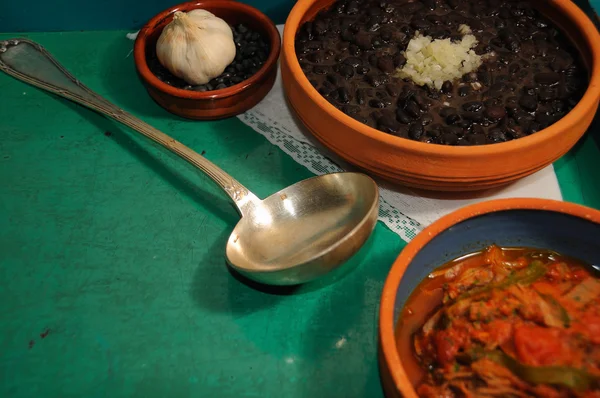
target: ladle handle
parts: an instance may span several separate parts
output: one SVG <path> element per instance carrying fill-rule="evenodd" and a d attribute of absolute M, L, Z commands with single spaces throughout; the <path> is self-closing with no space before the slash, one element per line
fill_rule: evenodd
<path fill-rule="evenodd" d="M 178 155 L 205 173 L 227 193 L 243 217 L 246 207 L 252 205 L 258 201 L 257 197 L 235 179 L 208 160 L 196 152 L 111 103 L 82 84 L 51 56 L 51 54 L 40 45 L 27 39 L 18 38 L 4 41 L 0 41 L 0 69 L 10 75 L 27 83 L 53 93 L 80 104 L 111 118 L 135 130 Z"/>

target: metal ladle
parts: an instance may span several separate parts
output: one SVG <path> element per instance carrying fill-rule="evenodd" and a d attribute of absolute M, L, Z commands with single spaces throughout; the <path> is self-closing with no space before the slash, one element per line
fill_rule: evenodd
<path fill-rule="evenodd" d="M 336 268 L 356 253 L 372 233 L 377 220 L 379 200 L 379 192 L 376 183 L 366 175 L 358 173 L 335 173 L 306 179 L 261 200 L 232 177 L 202 156 L 184 145 L 124 111 L 84 86 L 68 72 L 41 45 L 26 39 L 13 39 L 0 42 L 0 70 L 20 80 L 73 101 L 111 118 L 131 128 L 170 150 L 201 170 L 223 189 L 232 200 L 242 217 L 229 237 L 226 248 L 226 260 L 233 268 L 246 277 L 261 283 L 276 285 L 292 285 L 310 281 Z"/>

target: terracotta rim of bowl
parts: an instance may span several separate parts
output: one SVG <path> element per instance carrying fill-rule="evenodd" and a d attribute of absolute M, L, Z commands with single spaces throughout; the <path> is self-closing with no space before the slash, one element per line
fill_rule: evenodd
<path fill-rule="evenodd" d="M 384 286 L 380 303 L 379 320 L 379 337 L 385 362 L 397 390 L 401 391 L 405 398 L 418 398 L 416 393 L 403 368 L 397 348 L 395 338 L 394 307 L 398 288 L 405 271 L 412 260 L 422 248 L 443 231 L 465 220 L 486 214 L 502 211 L 522 209 L 549 211 L 565 214 L 588 220 L 600 224 L 600 211 L 595 209 L 572 203 L 546 199 L 528 198 L 514 198 L 487 201 L 467 206 L 458 210 L 439 219 L 419 233 L 402 251 L 394 263 L 386 279 Z"/>
<path fill-rule="evenodd" d="M 155 89 L 175 97 L 196 100 L 204 100 L 222 98 L 233 96 L 245 90 L 265 78 L 269 71 L 279 58 L 281 47 L 281 38 L 279 32 L 273 22 L 264 14 L 254 7 L 232 0 L 200 0 L 190 2 L 180 3 L 161 12 L 148 21 L 139 32 L 134 45 L 134 57 L 136 66 L 143 79 Z M 150 71 L 146 61 L 146 39 L 154 30 L 157 25 L 177 11 L 197 9 L 208 4 L 217 4 L 241 11 L 251 18 L 256 20 L 267 29 L 270 48 L 269 56 L 261 68 L 251 77 L 235 85 L 222 89 L 202 92 L 180 89 L 164 83 Z"/>
<path fill-rule="evenodd" d="M 597 105 L 600 94 L 600 34 L 593 23 L 581 9 L 570 0 L 555 0 L 551 2 L 568 18 L 575 23 L 585 38 L 585 43 L 591 50 L 592 67 L 590 71 L 590 81 L 588 87 L 580 101 L 568 114 L 552 125 L 534 134 L 511 141 L 487 145 L 464 146 L 450 146 L 434 144 L 429 144 L 387 134 L 360 122 L 343 113 L 327 101 L 310 83 L 301 68 L 295 53 L 295 37 L 301 21 L 307 11 L 311 8 L 315 1 L 300 1 L 296 3 L 287 19 L 283 36 L 283 54 L 292 74 L 312 101 L 344 125 L 372 139 L 380 141 L 394 148 L 403 150 L 407 149 L 425 155 L 442 155 L 446 157 L 483 156 L 502 153 L 509 153 L 518 148 L 536 146 L 549 139 L 576 125 L 579 119 L 584 118 Z"/>

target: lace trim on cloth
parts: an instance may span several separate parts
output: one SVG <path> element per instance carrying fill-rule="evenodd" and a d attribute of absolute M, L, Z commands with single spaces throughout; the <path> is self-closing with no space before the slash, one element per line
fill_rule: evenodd
<path fill-rule="evenodd" d="M 309 170 L 317 175 L 345 171 L 318 151 L 315 147 L 292 138 L 286 128 L 254 108 L 251 113 L 247 112 L 238 116 L 239 119 L 247 125 L 264 135 L 267 140 L 278 147 L 290 156 L 298 163 L 305 166 Z M 397 209 L 388 203 L 384 198 L 380 196 L 379 220 L 383 222 L 387 227 L 400 236 L 402 240 L 408 242 L 414 238 L 423 228 L 421 224 L 402 213 Z"/>

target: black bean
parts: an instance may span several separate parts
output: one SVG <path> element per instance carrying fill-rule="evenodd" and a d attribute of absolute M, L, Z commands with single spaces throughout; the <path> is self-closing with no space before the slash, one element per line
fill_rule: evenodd
<path fill-rule="evenodd" d="M 207 87 L 204 85 L 200 85 L 196 86 L 193 86 L 191 89 L 194 91 L 203 92 L 207 91 Z"/>
<path fill-rule="evenodd" d="M 552 124 L 553 120 L 552 116 L 542 112 L 537 112 L 535 116 L 535 121 L 539 123 L 542 128 L 544 128 Z"/>
<path fill-rule="evenodd" d="M 492 106 L 487 108 L 486 107 L 485 113 L 484 111 L 486 117 L 491 120 L 494 121 L 500 120 L 506 116 L 506 112 L 504 108 L 505 107 L 497 106 Z"/>
<path fill-rule="evenodd" d="M 351 98 L 350 94 L 347 88 L 345 87 L 339 87 L 338 90 L 338 100 L 342 103 L 346 103 L 350 102 Z"/>
<path fill-rule="evenodd" d="M 450 125 L 454 124 L 461 120 L 460 116 L 456 113 L 451 113 L 447 115 L 445 119 L 446 123 Z"/>
<path fill-rule="evenodd" d="M 347 79 L 349 79 L 353 77 L 355 73 L 354 69 L 352 66 L 344 64 L 339 67 L 339 74 L 343 77 Z"/>
<path fill-rule="evenodd" d="M 376 65 L 377 67 L 378 60 L 379 58 L 377 54 L 374 53 L 368 56 L 368 60 L 369 64 L 375 67 Z"/>
<path fill-rule="evenodd" d="M 460 0 L 446 0 L 446 2 L 451 9 L 456 9 L 460 4 Z"/>
<path fill-rule="evenodd" d="M 353 14 L 357 14 L 359 11 L 359 2 L 354 0 L 351 1 L 347 3 L 345 10 L 346 14 L 352 15 Z"/>
<path fill-rule="evenodd" d="M 394 66 L 398 68 L 399 68 L 403 67 L 406 63 L 407 60 L 406 60 L 405 56 L 399 53 L 394 56 Z"/>
<path fill-rule="evenodd" d="M 467 141 L 472 145 L 483 145 L 486 143 L 487 139 L 485 135 L 486 134 L 480 133 L 482 134 L 472 134 L 467 136 Z"/>
<path fill-rule="evenodd" d="M 377 66 L 382 72 L 386 73 L 390 73 L 394 71 L 394 62 L 392 58 L 388 55 L 384 55 L 386 56 L 379 57 L 377 61 Z"/>
<path fill-rule="evenodd" d="M 364 89 L 358 89 L 356 92 L 356 100 L 359 105 L 361 105 L 365 104 L 367 95 L 366 94 Z"/>
<path fill-rule="evenodd" d="M 405 124 L 409 124 L 412 120 L 412 119 L 409 114 L 402 109 L 400 108 L 398 108 L 396 114 L 397 120 L 402 123 Z"/>
<path fill-rule="evenodd" d="M 526 131 L 529 135 L 530 134 L 540 131 L 542 128 L 539 123 L 535 122 L 530 123 Z"/>
<path fill-rule="evenodd" d="M 462 107 L 465 111 L 470 112 L 478 112 L 483 109 L 484 104 L 480 101 L 473 101 L 462 104 Z"/>
<path fill-rule="evenodd" d="M 450 132 L 446 132 L 441 135 L 441 143 L 447 145 L 456 145 L 458 142 L 458 136 L 455 134 Z"/>
<path fill-rule="evenodd" d="M 442 85 L 441 90 L 443 93 L 448 94 L 452 92 L 453 90 L 453 85 L 451 81 L 445 81 Z"/>
<path fill-rule="evenodd" d="M 336 75 L 332 74 L 328 74 L 326 77 L 327 81 L 336 86 L 340 85 L 341 83 L 340 78 Z"/>
<path fill-rule="evenodd" d="M 409 101 L 406 105 L 406 107 L 405 109 L 408 114 L 413 117 L 416 118 L 420 115 L 420 109 L 418 105 L 414 102 L 413 101 Z"/>
<path fill-rule="evenodd" d="M 381 85 L 386 83 L 388 81 L 386 80 L 385 75 L 381 75 L 373 73 L 369 73 L 366 77 L 367 82 L 372 86 L 374 87 L 378 87 Z"/>
<path fill-rule="evenodd" d="M 538 105 L 538 102 L 535 96 L 528 94 L 526 94 L 521 96 L 519 100 L 519 105 L 524 109 L 532 112 L 536 110 Z"/>
<path fill-rule="evenodd" d="M 537 73 L 535 76 L 535 82 L 538 84 L 548 86 L 552 86 L 558 84 L 560 80 L 560 76 L 558 73 L 554 72 L 547 72 L 543 73 Z"/>
<path fill-rule="evenodd" d="M 444 118 L 453 113 L 457 113 L 457 109 L 452 107 L 444 107 L 440 109 L 439 114 L 442 118 Z"/>
<path fill-rule="evenodd" d="M 365 65 L 361 65 L 356 68 L 356 73 L 360 75 L 366 75 L 370 70 L 371 69 L 367 66 Z"/>
<path fill-rule="evenodd" d="M 478 123 L 483 121 L 483 114 L 480 112 L 463 112 L 461 115 L 463 119 Z"/>
<path fill-rule="evenodd" d="M 417 122 L 414 122 L 409 128 L 408 133 L 409 137 L 415 140 L 419 140 L 422 136 L 424 133 L 424 128 L 422 124 Z"/>
<path fill-rule="evenodd" d="M 411 27 L 416 30 L 422 31 L 428 29 L 431 25 L 429 21 L 425 19 L 418 18 L 411 20 Z"/>
<path fill-rule="evenodd" d="M 496 98 L 489 98 L 483 101 L 485 108 L 495 106 L 500 103 L 502 102 Z"/>
<path fill-rule="evenodd" d="M 327 22 L 323 20 L 315 20 L 313 24 L 313 32 L 320 36 L 325 34 L 327 31 Z"/>
<path fill-rule="evenodd" d="M 489 130 L 488 136 L 491 141 L 496 143 L 508 141 L 505 133 L 502 129 L 498 128 L 493 128 Z"/>
<path fill-rule="evenodd" d="M 380 117 L 377 123 L 378 127 L 379 130 L 390 133 L 395 133 L 399 130 L 401 126 L 399 122 L 392 116 L 387 114 Z"/>
<path fill-rule="evenodd" d="M 380 100 L 376 99 L 371 99 L 369 102 L 369 106 L 373 108 L 377 108 L 380 109 L 385 107 L 385 103 Z"/>
<path fill-rule="evenodd" d="M 431 10 L 435 10 L 436 6 L 436 1 L 434 0 L 422 0 L 422 2 L 425 6 L 427 8 Z"/>
<path fill-rule="evenodd" d="M 551 87 L 542 87 L 538 90 L 537 97 L 540 101 L 545 102 L 550 101 L 556 98 L 556 94 L 555 90 Z"/>
<path fill-rule="evenodd" d="M 360 49 L 365 50 L 370 50 L 372 47 L 371 40 L 370 36 L 369 36 L 365 34 L 360 34 L 355 36 L 354 42 Z"/>
<path fill-rule="evenodd" d="M 563 113 L 565 112 L 567 108 L 564 102 L 560 100 L 554 100 L 551 105 L 552 109 L 555 113 Z"/>
<path fill-rule="evenodd" d="M 354 34 L 350 29 L 346 29 L 342 31 L 341 36 L 342 40 L 348 42 L 353 42 L 354 38 Z"/>
<path fill-rule="evenodd" d="M 471 92 L 471 87 L 467 86 L 463 86 L 458 89 L 459 96 L 462 97 L 468 96 Z"/>
<path fill-rule="evenodd" d="M 385 87 L 388 94 L 393 97 L 398 97 L 401 91 L 401 87 L 397 85 L 393 84 L 387 84 Z"/>
<path fill-rule="evenodd" d="M 420 119 L 423 126 L 426 126 L 433 122 L 433 117 L 429 114 L 427 113 L 422 116 L 421 119 Z"/>
<path fill-rule="evenodd" d="M 306 55 L 306 59 L 311 62 L 314 63 L 318 63 L 322 62 L 324 58 L 324 54 L 322 52 L 318 51 L 319 52 L 313 52 Z"/>
<path fill-rule="evenodd" d="M 345 105 L 341 108 L 342 112 L 343 112 L 348 115 L 354 115 L 360 112 L 361 108 L 359 106 L 351 105 Z"/>
<path fill-rule="evenodd" d="M 478 77 L 476 72 L 472 72 L 465 74 L 463 77 L 463 81 L 468 83 L 477 81 Z"/>

